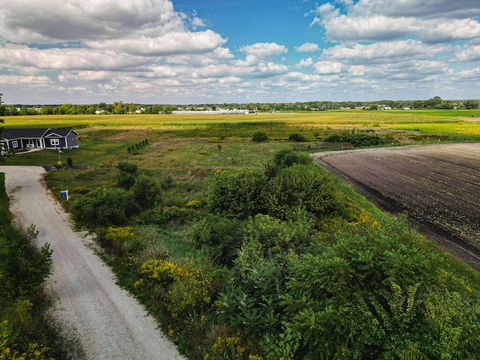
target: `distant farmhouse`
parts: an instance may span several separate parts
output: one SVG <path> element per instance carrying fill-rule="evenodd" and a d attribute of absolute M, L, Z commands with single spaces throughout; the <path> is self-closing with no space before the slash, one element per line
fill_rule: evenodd
<path fill-rule="evenodd" d="M 71 149 L 79 147 L 78 134 L 71 128 L 3 128 L 0 134 L 0 142 L 4 150 L 16 152 L 34 149 Z"/>

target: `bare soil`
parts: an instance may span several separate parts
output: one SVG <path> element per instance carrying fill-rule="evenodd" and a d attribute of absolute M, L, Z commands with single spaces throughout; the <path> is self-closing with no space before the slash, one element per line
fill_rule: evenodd
<path fill-rule="evenodd" d="M 0 171 L 6 174 L 6 189 L 11 201 L 11 210 L 18 225 L 24 229 L 34 223 L 39 234 L 35 244 L 41 246 L 46 243 L 50 244 L 53 251 L 53 273 L 48 281 L 47 289 L 54 299 L 53 317 L 61 326 L 67 338 L 76 338 L 87 359 L 163 359 L 167 360 L 182 359 L 175 347 L 158 329 L 155 321 L 135 299 L 117 285 L 114 274 L 93 251 L 91 241 L 83 234 L 77 232 L 72 229 L 68 216 L 63 209 L 48 192 L 43 181 L 44 170 L 40 167 L 26 166 L 1 166 Z"/>
<path fill-rule="evenodd" d="M 315 159 L 356 186 L 358 190 L 383 208 L 394 213 L 405 212 L 411 220 L 426 236 L 435 241 L 455 255 L 469 263 L 480 271 L 480 143 L 471 144 L 453 144 L 387 148 L 325 153 L 315 154 Z"/>

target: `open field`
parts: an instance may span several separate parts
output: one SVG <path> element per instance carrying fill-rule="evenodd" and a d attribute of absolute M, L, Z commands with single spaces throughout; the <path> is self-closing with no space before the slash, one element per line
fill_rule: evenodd
<path fill-rule="evenodd" d="M 480 207 L 477 200 L 480 196 L 480 144 L 449 144 L 385 149 L 373 149 L 338 153 L 320 154 L 316 156 L 317 160 L 342 175 L 385 208 L 397 212 L 405 211 L 416 222 L 422 226 L 428 235 L 434 232 L 433 238 L 480 270 Z M 450 242 L 457 243 L 461 248 L 441 240 L 446 237 Z"/>
<path fill-rule="evenodd" d="M 342 111 L 298 113 L 263 113 L 256 115 L 113 115 L 62 115 L 5 117 L 5 126 L 30 127 L 62 127 L 69 126 L 81 129 L 83 133 L 93 130 L 106 129 L 129 130 L 158 130 L 158 136 L 167 137 L 250 137 L 254 131 L 265 131 L 271 138 L 285 138 L 293 131 L 302 133 L 311 139 L 321 138 L 337 130 L 373 130 L 377 132 L 391 132 L 403 137 L 430 140 L 461 140 L 472 141 L 480 138 L 480 124 L 464 120 L 480 116 L 480 110 L 395 111 Z"/>

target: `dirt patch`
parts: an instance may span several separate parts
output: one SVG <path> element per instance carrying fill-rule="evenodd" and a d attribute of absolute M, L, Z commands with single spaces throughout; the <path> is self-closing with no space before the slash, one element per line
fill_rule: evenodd
<path fill-rule="evenodd" d="M 376 149 L 323 154 L 317 154 L 316 159 L 351 182 L 364 194 L 382 207 L 392 212 L 406 212 L 427 236 L 439 243 L 453 253 L 480 269 L 480 204 L 478 200 L 480 196 L 480 144 L 450 144 L 446 145 L 421 146 L 400 148 Z"/>

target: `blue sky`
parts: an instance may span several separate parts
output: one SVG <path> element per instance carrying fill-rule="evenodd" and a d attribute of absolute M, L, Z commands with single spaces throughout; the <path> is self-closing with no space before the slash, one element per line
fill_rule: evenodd
<path fill-rule="evenodd" d="M 437 95 L 450 99 L 478 98 L 480 93 L 480 1 L 470 0 L 299 0 L 228 1 L 216 0 L 27 0 L 20 1 L 0 0 L 0 91 L 8 103 L 86 103 L 119 100 L 144 103 L 171 103 L 272 102 L 322 100 L 359 100 L 428 98 Z"/>

